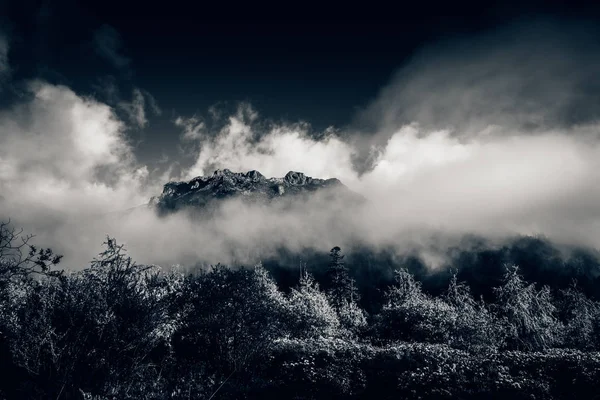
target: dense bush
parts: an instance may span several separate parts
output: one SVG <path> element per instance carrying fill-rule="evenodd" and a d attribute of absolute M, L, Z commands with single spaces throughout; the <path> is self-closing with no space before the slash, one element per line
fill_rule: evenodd
<path fill-rule="evenodd" d="M 561 318 L 565 325 L 564 336 L 564 346 L 566 347 L 587 350 L 597 349 L 600 344 L 600 304 L 586 297 L 579 289 L 575 282 L 568 289 L 561 290 L 559 298 L 559 311 Z"/>
<path fill-rule="evenodd" d="M 155 267 L 136 264 L 114 239 L 108 238 L 103 252 L 86 268 L 75 273 L 55 270 L 61 259 L 49 250 L 31 248 L 18 232 L 0 225 L 0 399 L 122 399 L 357 398 L 510 398 L 522 399 L 584 398 L 600 389 L 600 306 L 574 284 L 558 291 L 526 282 L 516 267 L 506 267 L 502 278 L 493 289 L 494 301 L 476 300 L 468 286 L 454 275 L 438 297 L 422 290 L 421 282 L 405 269 L 395 271 L 395 283 L 383 293 L 384 302 L 377 312 L 369 315 L 359 306 L 359 297 L 339 248 L 334 248 L 324 289 L 305 271 L 296 286 L 284 293 L 261 265 L 250 268 L 228 268 L 220 265 L 187 276 L 175 269 L 167 272 Z"/>
<path fill-rule="evenodd" d="M 386 302 L 381 312 L 377 317 L 376 330 L 379 337 L 391 340 L 418 341 L 437 343 L 444 343 L 449 340 L 456 317 L 456 310 L 449 304 L 438 298 L 434 298 L 422 292 L 420 284 L 407 270 L 403 269 L 396 272 L 396 283 L 386 293 Z"/>

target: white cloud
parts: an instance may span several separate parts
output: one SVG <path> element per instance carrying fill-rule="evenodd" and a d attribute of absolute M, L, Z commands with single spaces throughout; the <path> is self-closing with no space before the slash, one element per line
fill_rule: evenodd
<path fill-rule="evenodd" d="M 30 84 L 29 89 L 33 96 L 31 100 L 0 112 L 0 190 L 5 198 L 0 211 L 1 218 L 12 218 L 33 232 L 38 233 L 51 245 L 60 247 L 74 239 L 68 232 L 59 232 L 65 236 L 59 237 L 57 230 L 76 221 L 84 225 L 90 216 L 121 209 L 146 202 L 148 194 L 144 186 L 147 169 L 136 164 L 130 147 L 124 135 L 124 124 L 118 120 L 110 107 L 88 98 L 80 97 L 68 88 L 37 81 Z"/>
<path fill-rule="evenodd" d="M 143 95 L 139 89 L 134 89 L 132 93 L 132 102 L 120 102 L 119 107 L 125 111 L 128 115 L 130 121 L 140 128 L 144 128 L 148 122 L 145 111 L 145 100 Z"/>
<path fill-rule="evenodd" d="M 543 233 L 560 241 L 600 245 L 600 190 L 593 185 L 600 177 L 600 146 L 586 134 L 600 126 L 587 126 L 567 131 L 551 130 L 533 135 L 514 131 L 500 136 L 485 134 L 459 138 L 450 131 L 428 131 L 416 124 L 399 127 L 374 156 L 374 167 L 361 176 L 353 168 L 352 155 L 357 149 L 331 132 L 319 140 L 308 134 L 305 125 L 270 125 L 266 131 L 254 112 L 239 111 L 214 135 L 198 135 L 197 157 L 193 167 L 183 173 L 185 178 L 212 173 L 216 167 L 242 171 L 256 169 L 268 176 L 282 176 L 289 170 L 302 171 L 313 177 L 336 177 L 368 198 L 370 203 L 339 220 L 334 211 L 342 206 L 319 200 L 281 210 L 225 202 L 217 219 L 197 226 L 183 214 L 161 219 L 143 207 L 130 214 L 107 214 L 143 203 L 162 188 L 147 181 L 148 169 L 137 164 L 125 137 L 125 125 L 107 105 L 79 96 L 67 88 L 39 82 L 32 85 L 33 100 L 0 113 L 0 191 L 7 194 L 1 212 L 40 237 L 39 242 L 66 253 L 69 266 L 82 264 L 98 250 L 104 234 L 109 233 L 125 243 L 139 262 L 180 263 L 211 262 L 249 262 L 275 254 L 279 246 L 298 251 L 311 247 L 324 250 L 338 244 L 345 248 L 358 240 L 375 247 L 390 245 L 402 250 L 415 247 L 426 249 L 434 231 L 451 237 L 473 232 L 495 237 L 517 233 Z M 185 129 L 200 123 L 180 118 L 178 125 Z M 163 175 L 159 184 L 173 177 Z"/>
<path fill-rule="evenodd" d="M 182 178 L 189 179 L 196 176 L 210 174 L 216 169 L 225 168 L 238 171 L 257 170 L 268 176 L 284 176 L 289 170 L 301 171 L 311 176 L 324 178 L 337 177 L 349 183 L 357 178 L 351 167 L 351 158 L 353 149 L 339 138 L 331 134 L 318 141 L 310 137 L 302 125 L 290 126 L 272 126 L 268 132 L 257 132 L 253 123 L 258 118 L 256 112 L 239 110 L 229 118 L 228 123 L 215 135 L 202 135 L 190 128 L 199 126 L 196 119 L 192 124 L 184 125 L 184 120 L 178 119 L 177 123 L 184 128 L 184 137 L 189 138 L 201 139 L 195 163 Z"/>
<path fill-rule="evenodd" d="M 478 134 L 492 126 L 515 130 L 525 133 L 598 122 L 598 67 L 600 60 L 600 46 L 597 42 L 598 27 L 594 24 L 579 21 L 573 24 L 538 19 L 491 30 L 486 33 L 462 38 L 453 38 L 434 43 L 420 49 L 397 72 L 389 84 L 384 87 L 377 98 L 360 114 L 360 120 L 374 125 L 382 137 L 394 131 L 401 125 L 417 122 L 429 130 L 454 129 L 456 135 Z"/>
<path fill-rule="evenodd" d="M 416 140 L 414 136 L 404 137 L 403 150 L 408 154 L 427 154 L 431 159 L 413 161 L 410 157 L 397 158 L 393 147 L 401 131 L 393 135 L 373 170 L 362 177 L 363 190 L 369 193 L 375 209 L 382 210 L 376 231 L 383 236 L 392 234 L 397 227 L 435 226 L 443 232 L 495 234 L 532 234 L 543 233 L 563 241 L 584 241 L 588 244 L 600 245 L 593 235 L 586 237 L 589 228 L 599 220 L 591 216 L 598 215 L 600 208 L 587 203 L 588 222 L 584 221 L 577 215 L 581 213 L 582 200 L 600 196 L 592 183 L 600 177 L 598 172 L 600 151 L 600 144 L 590 145 L 579 140 L 576 132 L 548 132 L 532 135 L 519 134 L 509 137 L 498 137 L 491 139 L 474 138 L 460 144 L 456 138 L 431 134 Z M 436 140 L 436 146 L 431 150 L 429 140 Z M 583 230 L 577 233 L 577 226 Z"/>
<path fill-rule="evenodd" d="M 195 116 L 188 118 L 182 117 L 180 116 L 175 119 L 174 124 L 179 127 L 183 128 L 183 133 L 180 138 L 185 141 L 195 141 L 201 139 L 206 125 Z"/>
<path fill-rule="evenodd" d="M 258 170 L 268 176 L 282 176 L 289 170 L 302 171 L 311 176 L 325 178 L 336 177 L 352 189 L 369 198 L 370 203 L 355 220 L 354 229 L 360 230 L 363 239 L 374 244 L 392 244 L 409 231 L 421 230 L 425 227 L 455 234 L 475 233 L 500 235 L 543 233 L 563 241 L 584 241 L 588 244 L 600 245 L 595 239 L 600 233 L 589 236 L 590 229 L 596 229 L 600 218 L 586 221 L 580 218 L 581 207 L 586 207 L 590 215 L 600 215 L 600 192 L 592 190 L 594 181 L 600 178 L 600 143 L 584 140 L 590 131 L 598 130 L 600 125 L 584 126 L 567 130 L 550 130 L 534 134 L 503 129 L 503 135 L 490 135 L 490 127 L 465 139 L 455 135 L 449 130 L 428 131 L 416 124 L 399 127 L 379 149 L 374 158 L 372 169 L 360 176 L 353 167 L 351 156 L 359 150 L 333 134 L 317 140 L 299 125 L 287 126 L 272 126 L 264 132 L 236 112 L 216 136 L 207 135 L 201 140 L 195 163 L 182 178 L 189 179 L 196 176 L 211 174 L 214 169 L 227 168 L 237 171 Z M 588 199 L 597 195 L 597 203 Z"/>
<path fill-rule="evenodd" d="M 148 110 L 155 115 L 160 115 L 162 112 L 153 96 L 149 92 L 135 87 L 132 92 L 132 98 L 131 102 L 121 101 L 118 103 L 118 107 L 126 113 L 131 123 L 140 128 L 144 128 L 148 125 L 147 110 Z"/>
<path fill-rule="evenodd" d="M 336 177 L 369 199 L 369 204 L 338 220 L 331 211 L 342 206 L 318 200 L 283 211 L 226 202 L 218 212 L 221 217 L 198 226 L 181 214 L 160 220 L 145 208 L 128 215 L 97 216 L 143 203 L 162 189 L 148 181 L 147 169 L 137 163 L 124 134 L 126 126 L 107 105 L 78 95 L 68 88 L 40 82 L 31 85 L 33 98 L 0 113 L 0 191 L 5 198 L 0 211 L 39 236 L 40 243 L 56 247 L 78 263 L 90 258 L 107 232 L 127 244 L 133 256 L 141 262 L 243 262 L 275 253 L 279 245 L 298 251 L 311 247 L 326 250 L 334 245 L 349 246 L 358 240 L 373 246 L 393 245 L 399 249 L 430 244 L 433 231 L 452 237 L 472 232 L 495 237 L 517 233 L 542 233 L 558 241 L 600 246 L 600 145 L 593 101 L 586 105 L 585 117 L 574 123 L 564 119 L 570 109 L 591 98 L 588 87 L 580 88 L 581 76 L 590 78 L 593 65 L 582 66 L 582 75 L 562 76 L 563 68 L 547 67 L 541 75 L 553 87 L 519 96 L 513 91 L 535 74 L 545 58 L 528 58 L 526 63 L 511 62 L 527 52 L 510 40 L 506 46 L 496 40 L 488 53 L 482 44 L 473 57 L 460 58 L 434 52 L 412 64 L 383 92 L 370 117 L 382 117 L 372 142 L 360 131 L 353 140 L 344 140 L 330 130 L 317 139 L 304 124 L 265 123 L 247 103 L 228 117 L 214 118 L 225 124 L 212 132 L 201 117 L 175 119 L 184 140 L 193 140 L 194 164 L 177 178 L 188 179 L 223 167 L 236 171 L 257 170 L 268 176 L 281 177 L 291 169 L 318 178 Z M 136 89 L 129 109 L 133 125 L 145 125 L 147 105 L 142 89 Z M 578 60 L 586 58 L 579 51 L 558 46 L 552 60 L 572 55 Z M 355 169 L 355 155 L 369 154 L 370 166 L 360 174 Z M 514 96 L 524 109 L 517 109 L 508 101 Z M 424 254 L 439 264 L 435 251 Z M 172 179 L 170 168 L 161 180 Z M 545 121 L 531 129 L 530 121 Z M 558 110 L 561 118 L 549 115 Z M 567 59 L 558 65 L 571 65 Z"/>

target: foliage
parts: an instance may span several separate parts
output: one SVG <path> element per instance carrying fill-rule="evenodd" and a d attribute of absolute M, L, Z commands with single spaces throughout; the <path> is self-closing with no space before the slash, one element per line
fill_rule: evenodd
<path fill-rule="evenodd" d="M 564 339 L 564 347 L 591 350 L 597 348 L 600 337 L 600 304 L 586 297 L 575 282 L 568 288 L 560 291 L 559 312 L 561 315 L 561 320 L 565 322 Z"/>
<path fill-rule="evenodd" d="M 548 287 L 526 282 L 517 267 L 507 268 L 492 300 L 475 299 L 469 286 L 452 273 L 444 291 L 438 297 L 424 290 L 420 281 L 406 269 L 395 271 L 395 283 L 383 293 L 383 306 L 369 316 L 359 304 L 339 247 L 332 249 L 326 291 L 306 272 L 289 292 L 282 291 L 261 264 L 250 268 L 231 268 L 220 265 L 193 274 L 136 264 L 116 240 L 108 236 L 103 252 L 84 269 L 74 273 L 54 270 L 60 259 L 51 250 L 30 248 L 27 235 L 0 225 L 0 374 L 0 399 L 187 399 L 294 398 L 299 399 L 442 398 L 483 399 L 492 398 L 539 399 L 584 398 L 600 390 L 600 306 L 575 284 L 554 293 Z"/>
<path fill-rule="evenodd" d="M 497 313 L 502 320 L 506 335 L 506 346 L 511 349 L 528 350 L 538 350 L 556 346 L 559 342 L 561 331 L 560 323 L 557 318 L 557 310 L 554 304 L 549 287 L 545 286 L 538 291 L 533 284 L 527 284 L 519 274 L 519 269 L 515 266 L 507 266 L 502 286 L 494 289 L 498 302 L 496 306 Z"/>
<path fill-rule="evenodd" d="M 502 334 L 501 325 L 497 319 L 491 312 L 483 300 L 477 301 L 473 298 L 469 287 L 465 283 L 457 281 L 457 275 L 453 274 L 444 297 L 445 302 L 454 309 L 453 325 L 451 329 L 451 334 L 448 342 L 452 347 L 464 349 L 480 350 L 487 347 L 498 347 L 504 338 Z"/>
<path fill-rule="evenodd" d="M 290 293 L 289 298 L 290 322 L 289 328 L 292 335 L 296 337 L 305 338 L 310 338 L 322 336 L 327 337 L 334 337 L 340 335 L 340 322 L 336 312 L 328 301 L 324 293 L 320 291 L 319 286 L 309 274 L 305 272 L 300 280 L 298 288 L 293 288 Z"/>
<path fill-rule="evenodd" d="M 420 284 L 405 268 L 396 272 L 396 284 L 386 292 L 386 302 L 377 319 L 376 329 L 381 338 L 387 340 L 422 341 L 436 343 L 440 343 L 448 341 L 452 327 L 456 318 L 455 310 L 441 299 L 432 297 L 422 292 Z"/>
<path fill-rule="evenodd" d="M 10 222 L 0 222 L 0 283 L 5 284 L 9 280 L 16 275 L 27 276 L 34 274 L 53 276 L 61 275 L 59 271 L 53 271 L 52 268 L 59 264 L 63 256 L 55 254 L 51 249 L 38 248 L 30 243 L 34 235 L 23 235 L 23 231 L 10 226 Z"/>
<path fill-rule="evenodd" d="M 359 297 L 354 280 L 350 277 L 348 268 L 344 262 L 344 255 L 342 255 L 340 247 L 336 246 L 330 250 L 330 262 L 328 268 L 328 288 L 327 293 L 331 303 L 336 310 L 338 310 L 343 307 L 348 302 L 357 302 Z"/>

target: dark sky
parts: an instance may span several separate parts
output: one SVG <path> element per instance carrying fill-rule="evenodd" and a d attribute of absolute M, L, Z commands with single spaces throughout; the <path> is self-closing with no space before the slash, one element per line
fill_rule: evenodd
<path fill-rule="evenodd" d="M 103 90 L 110 81 L 118 89 L 118 98 L 130 100 L 132 88 L 141 88 L 153 95 L 162 111 L 162 115 L 148 115 L 148 126 L 131 134 L 140 139 L 138 155 L 143 159 L 157 158 L 181 131 L 172 124 L 175 116 L 205 115 L 210 105 L 219 104 L 234 107 L 238 101 L 249 101 L 262 116 L 276 120 L 309 121 L 316 131 L 331 125 L 339 127 L 349 124 L 357 110 L 367 105 L 387 83 L 392 75 L 417 50 L 428 43 L 457 36 L 471 36 L 514 21 L 542 15 L 565 17 L 598 15 L 598 7 L 592 4 L 530 1 L 473 4 L 456 2 L 433 3 L 425 1 L 385 6 L 367 2 L 354 5 L 344 4 L 328 6 L 298 2 L 261 7 L 248 1 L 243 6 L 225 1 L 219 6 L 196 2 L 110 2 L 40 1 L 21 0 L 2 4 L 0 22 L 10 38 L 9 58 L 14 82 L 39 77 L 54 83 L 62 83 L 83 94 L 90 93 L 110 102 Z M 95 35 L 108 29 L 116 34 L 116 41 L 109 42 L 118 58 L 111 62 L 99 53 Z M 3 92 L 5 96 L 14 95 L 15 90 Z"/>

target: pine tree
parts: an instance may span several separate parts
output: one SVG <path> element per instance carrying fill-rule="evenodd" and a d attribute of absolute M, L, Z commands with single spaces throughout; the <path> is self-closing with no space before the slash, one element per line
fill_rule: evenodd
<path fill-rule="evenodd" d="M 353 303 L 359 300 L 358 290 L 357 289 L 354 280 L 350 277 L 348 269 L 344 262 L 344 256 L 341 252 L 341 248 L 337 246 L 330 250 L 330 260 L 328 270 L 328 282 L 329 290 L 327 291 L 329 299 L 336 310 L 340 310 L 346 303 Z"/>

